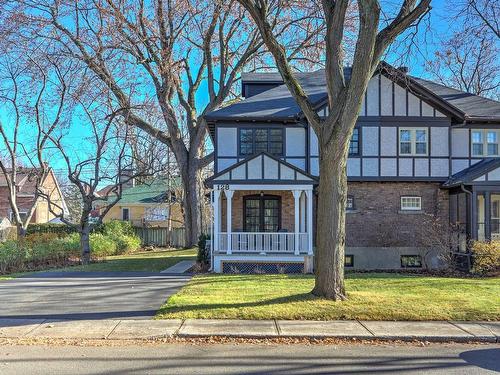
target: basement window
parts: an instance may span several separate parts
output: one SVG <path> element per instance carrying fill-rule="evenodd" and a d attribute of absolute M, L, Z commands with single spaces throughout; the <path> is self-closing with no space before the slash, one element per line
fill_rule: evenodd
<path fill-rule="evenodd" d="M 345 259 L 344 266 L 347 267 L 353 267 L 354 265 L 354 255 L 345 255 Z"/>
<path fill-rule="evenodd" d="M 419 255 L 402 255 L 401 258 L 401 268 L 421 268 L 422 266 L 422 257 Z"/>
<path fill-rule="evenodd" d="M 422 209 L 422 200 L 420 196 L 401 196 L 400 206 L 402 211 L 421 211 Z"/>

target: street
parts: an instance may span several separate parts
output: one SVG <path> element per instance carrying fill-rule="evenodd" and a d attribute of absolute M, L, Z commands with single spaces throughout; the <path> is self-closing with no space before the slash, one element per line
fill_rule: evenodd
<path fill-rule="evenodd" d="M 12 346 L 8 345 L 0 347 L 0 371 L 1 375 L 20 374 L 134 374 L 138 373 L 155 374 L 355 374 L 361 373 L 370 374 L 492 374 L 500 371 L 500 345 L 433 344 L 428 346 L 387 344 L 383 345 L 330 345 L 224 344 L 198 345 L 177 343 L 179 344 L 162 344 L 94 347 L 86 346 Z"/>

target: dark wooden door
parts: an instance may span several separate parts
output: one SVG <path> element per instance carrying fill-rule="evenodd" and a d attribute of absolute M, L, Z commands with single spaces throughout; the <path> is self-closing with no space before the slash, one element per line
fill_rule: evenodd
<path fill-rule="evenodd" d="M 244 197 L 244 206 L 243 215 L 244 231 L 249 232 L 276 232 L 280 229 L 281 223 L 281 201 L 279 196 L 267 195 L 252 195 Z"/>

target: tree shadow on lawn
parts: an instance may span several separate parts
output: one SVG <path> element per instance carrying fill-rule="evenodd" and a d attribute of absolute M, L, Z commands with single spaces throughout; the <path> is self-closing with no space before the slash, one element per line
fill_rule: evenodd
<path fill-rule="evenodd" d="M 241 302 L 237 303 L 233 302 L 223 303 L 215 303 L 191 305 L 175 306 L 165 306 L 159 309 L 157 313 L 160 316 L 164 314 L 174 313 L 191 312 L 218 309 L 229 309 L 227 308 L 236 309 L 250 307 L 255 307 L 275 305 L 286 304 L 296 302 L 304 302 L 321 299 L 320 297 L 315 296 L 309 292 L 310 293 L 302 293 L 258 301 L 246 302 Z"/>

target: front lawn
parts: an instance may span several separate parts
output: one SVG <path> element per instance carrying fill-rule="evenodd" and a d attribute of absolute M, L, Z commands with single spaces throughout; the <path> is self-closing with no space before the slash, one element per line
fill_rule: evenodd
<path fill-rule="evenodd" d="M 156 249 L 152 251 L 143 251 L 114 256 L 107 256 L 105 260 L 89 264 L 85 266 L 79 265 L 59 269 L 56 271 L 86 271 L 90 272 L 95 271 L 136 271 L 159 272 L 183 260 L 192 260 L 196 259 L 196 248 L 189 249 Z"/>
<path fill-rule="evenodd" d="M 335 302 L 315 297 L 309 293 L 313 287 L 314 279 L 311 275 L 207 275 L 195 277 L 179 292 L 170 298 L 157 313 L 156 319 L 178 318 L 288 319 L 332 320 L 339 319 L 351 320 L 355 319 L 368 320 L 500 320 L 500 278 L 453 278 L 373 273 L 347 274 L 346 286 L 348 293 L 348 300 L 343 302 Z"/>

